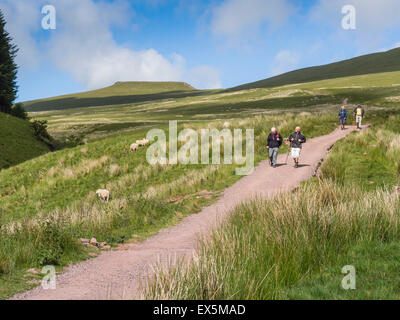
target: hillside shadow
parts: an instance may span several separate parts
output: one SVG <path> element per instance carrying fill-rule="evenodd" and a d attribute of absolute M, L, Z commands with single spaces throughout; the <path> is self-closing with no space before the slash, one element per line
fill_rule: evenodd
<path fill-rule="evenodd" d="M 73 97 L 56 99 L 48 101 L 41 101 L 25 104 L 25 109 L 29 112 L 51 111 L 89 107 L 96 107 L 116 105 L 129 104 L 143 102 L 150 102 L 155 100 L 174 99 L 203 96 L 213 94 L 214 94 L 218 91 L 212 90 L 196 90 L 192 91 L 172 91 L 150 94 L 128 95 L 123 95 L 106 97 L 78 98 Z"/>

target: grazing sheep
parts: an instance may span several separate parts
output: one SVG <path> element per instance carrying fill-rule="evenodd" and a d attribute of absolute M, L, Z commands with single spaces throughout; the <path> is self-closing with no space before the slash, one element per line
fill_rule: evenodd
<path fill-rule="evenodd" d="M 137 144 L 140 146 L 146 146 L 149 142 L 149 140 L 145 138 L 141 140 L 137 140 L 136 143 Z"/>
<path fill-rule="evenodd" d="M 108 190 L 104 189 L 98 189 L 96 192 L 96 193 L 99 197 L 99 198 L 108 202 L 109 201 L 110 193 Z"/>
<path fill-rule="evenodd" d="M 224 128 L 229 128 L 230 127 L 230 123 L 228 122 L 224 122 L 224 125 L 223 123 Z"/>
<path fill-rule="evenodd" d="M 134 143 L 130 145 L 130 151 L 137 151 L 139 149 L 139 145 L 136 143 Z"/>

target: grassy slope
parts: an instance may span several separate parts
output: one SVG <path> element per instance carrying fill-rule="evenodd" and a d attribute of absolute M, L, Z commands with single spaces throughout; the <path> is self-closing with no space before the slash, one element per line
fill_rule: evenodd
<path fill-rule="evenodd" d="M 279 86 L 291 84 L 307 82 L 351 76 L 387 72 L 400 71 L 400 47 L 389 51 L 366 55 L 343 61 L 321 66 L 319 66 L 297 70 L 263 80 L 239 86 L 233 89 L 238 90 L 256 88 L 263 88 Z"/>
<path fill-rule="evenodd" d="M 10 223 L 18 221 L 23 226 L 17 237 L 8 235 L 5 228 L 1 229 L 6 233 L 0 236 L 0 296 L 5 297 L 25 287 L 24 281 L 18 281 L 16 273 L 33 266 L 38 266 L 51 257 L 54 264 L 65 265 L 83 256 L 75 241 L 80 237 L 94 237 L 115 244 L 121 238 L 143 237 L 180 220 L 185 215 L 196 212 L 202 207 L 214 201 L 219 192 L 236 181 L 239 177 L 234 175 L 234 165 L 222 165 L 214 168 L 209 166 L 184 165 L 155 167 L 148 166 L 145 157 L 146 149 L 130 154 L 128 150 L 129 144 L 144 135 L 143 131 L 106 138 L 71 150 L 63 150 L 34 159 L 28 162 L 1 172 L 0 177 L 0 205 L 3 209 L 2 223 Z M 304 115 L 299 117 L 285 115 L 280 117 L 266 117 L 255 119 L 242 119 L 242 126 L 256 128 L 256 163 L 265 157 L 263 142 L 266 138 L 265 126 L 279 125 L 283 134 L 288 135 L 290 130 L 299 122 L 313 136 L 324 134 L 332 130 L 335 125 L 335 117 L 323 115 L 324 124 L 321 124 L 321 116 Z M 100 187 L 106 187 L 111 191 L 112 197 L 109 205 L 99 201 L 93 191 Z M 32 224 L 28 221 L 41 221 L 40 216 L 52 217 L 50 226 Z M 211 198 L 198 197 L 196 193 L 202 190 L 210 190 Z M 184 196 L 184 202 L 176 203 L 168 199 L 179 199 Z M 191 127 L 198 129 L 203 125 L 192 123 Z M 240 127 L 238 120 L 231 124 L 236 128 Z M 217 121 L 216 126 L 221 129 L 223 124 Z"/>
<path fill-rule="evenodd" d="M 190 93 L 194 95 L 198 91 L 186 83 L 180 82 L 116 82 L 114 85 L 104 88 L 96 90 L 42 99 L 24 102 L 24 105 L 27 111 L 42 111 L 95 106 L 105 106 L 110 105 L 131 103 L 141 101 L 146 101 L 158 99 L 166 97 L 180 97 Z"/>
<path fill-rule="evenodd" d="M 206 123 L 211 120 L 250 117 L 264 113 L 299 112 L 315 110 L 331 110 L 335 112 L 338 105 L 345 98 L 349 98 L 351 103 L 361 103 L 365 105 L 383 106 L 387 107 L 400 106 L 400 72 L 391 72 L 320 81 L 274 88 L 252 89 L 226 93 L 213 91 L 203 92 L 199 95 L 171 99 L 161 97 L 157 100 L 118 105 L 94 107 L 89 108 L 85 107 L 72 109 L 35 113 L 29 114 L 36 119 L 49 121 L 49 130 L 56 138 L 61 138 L 73 132 L 81 134 L 90 140 L 110 134 L 123 131 L 136 130 L 145 127 L 157 126 L 171 119 L 176 119 L 180 121 L 202 121 Z M 387 100 L 390 96 L 394 99 Z"/>
<path fill-rule="evenodd" d="M 53 130 L 77 131 L 92 121 L 94 126 L 103 126 L 105 133 L 114 132 L 114 136 L 71 150 L 65 150 L 39 158 L 3 172 L 0 178 L 1 188 L 0 203 L 8 213 L 2 218 L 8 221 L 22 220 L 29 215 L 33 219 L 40 212 L 46 215 L 55 210 L 59 213 L 82 218 L 82 211 L 89 215 L 94 214 L 97 219 L 82 222 L 82 227 L 67 228 L 57 232 L 66 233 L 69 240 L 82 236 L 94 236 L 111 242 L 123 235 L 130 236 L 137 233 L 145 235 L 180 219 L 183 215 L 194 212 L 208 202 L 204 200 L 189 199 L 180 206 L 165 203 L 169 198 L 188 192 L 192 194 L 206 188 L 217 192 L 238 179 L 232 175 L 232 168 L 225 167 L 205 181 L 201 175 L 208 169 L 199 167 L 150 169 L 144 161 L 144 149 L 132 157 L 126 149 L 130 142 L 145 135 L 149 125 L 154 122 L 163 127 L 168 119 L 177 119 L 191 123 L 196 128 L 203 127 L 213 119 L 238 118 L 232 122 L 238 127 L 243 118 L 274 112 L 279 113 L 289 110 L 297 113 L 253 121 L 246 120 L 241 126 L 258 126 L 257 160 L 262 158 L 262 144 L 265 139 L 265 128 L 282 123 L 290 130 L 297 122 L 305 122 L 297 114 L 303 111 L 330 110 L 335 111 L 324 117 L 329 126 L 322 125 L 321 121 L 310 121 L 308 131 L 318 134 L 327 133 L 334 123 L 338 104 L 344 97 L 350 97 L 352 101 L 370 102 L 377 105 L 396 106 L 399 102 L 385 101 L 387 97 L 399 97 L 399 86 L 392 85 L 400 83 L 400 72 L 387 73 L 328 80 L 278 88 L 249 90 L 232 93 L 214 91 L 202 92 L 191 90 L 172 93 L 139 94 L 140 99 L 127 104 L 125 98 L 103 97 L 115 93 L 115 88 L 109 87 L 109 93 L 94 91 L 81 99 L 76 99 L 83 108 L 47 112 L 37 116 L 43 119 L 49 119 Z M 21 268 L 37 265 L 37 260 L 43 253 L 33 245 L 41 242 L 52 243 L 52 239 L 38 237 L 30 239 L 36 232 L 31 232 L 23 239 L 9 239 L 2 244 L 9 250 L 4 259 L 0 255 L 0 269 L 8 270 L 12 267 Z M 93 190 L 103 186 L 111 187 L 118 196 L 108 209 L 96 199 Z M 64 247 L 65 254 L 58 263 L 63 264 L 75 259 L 76 247 L 72 245 Z M 135 195 L 155 186 L 157 197 L 138 202 Z M 87 108 L 87 101 L 117 104 L 110 106 Z M 132 96 L 128 88 L 120 88 L 120 97 Z M 130 126 L 137 127 L 134 132 L 124 133 L 119 130 Z M 66 100 L 76 101 L 71 97 L 61 101 L 60 109 L 64 109 Z M 183 180 L 191 177 L 191 189 L 187 187 L 189 180 Z M 5 292 L 3 296 L 8 296 L 14 287 Z M 45 103 L 49 109 L 54 101 Z M 362 85 L 362 88 L 351 88 L 355 85 Z"/>
<path fill-rule="evenodd" d="M 1 130 L 0 141 L 0 169 L 6 168 L 10 166 L 18 164 L 25 161 L 39 156 L 45 153 L 49 152 L 49 148 L 43 143 L 35 139 L 32 128 L 30 127 L 29 122 L 1 113 L 0 114 L 0 126 Z"/>
<path fill-rule="evenodd" d="M 395 237 L 383 234 L 381 240 L 361 242 L 350 248 L 348 252 L 335 261 L 325 266 L 318 272 L 311 277 L 304 277 L 296 284 L 286 289 L 283 297 L 292 299 L 400 299 L 400 279 L 398 275 L 400 248 L 400 241 Z M 338 184 L 349 187 L 354 183 L 364 191 L 367 199 L 377 189 L 386 189 L 391 191 L 392 186 L 400 184 L 400 166 L 398 160 L 400 144 L 400 117 L 398 109 L 375 117 L 376 126 L 360 135 L 354 135 L 347 140 L 339 142 L 334 148 L 330 156 L 323 166 L 322 171 L 323 176 L 333 178 Z M 344 265 L 353 265 L 356 269 L 356 290 L 343 290 L 339 285 L 344 275 L 339 272 Z M 393 211 L 397 217 L 400 212 L 395 208 Z"/>

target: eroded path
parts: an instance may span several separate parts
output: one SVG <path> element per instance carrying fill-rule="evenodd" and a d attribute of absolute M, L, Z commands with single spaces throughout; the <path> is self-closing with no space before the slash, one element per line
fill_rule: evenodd
<path fill-rule="evenodd" d="M 269 198 L 279 193 L 289 191 L 298 186 L 300 182 L 309 179 L 315 172 L 319 164 L 334 143 L 355 129 L 351 127 L 344 131 L 338 129 L 327 135 L 308 140 L 303 149 L 300 168 L 295 169 L 290 158 L 285 166 L 286 154 L 280 155 L 278 159 L 280 166 L 274 169 L 269 166 L 268 161 L 264 161 L 259 164 L 251 175 L 244 177 L 232 186 L 226 189 L 220 199 L 214 204 L 205 208 L 200 212 L 184 218 L 178 225 L 160 231 L 158 235 L 150 238 L 143 242 L 134 244 L 127 244 L 118 249 L 103 253 L 96 258 L 85 261 L 66 268 L 64 273 L 57 277 L 57 288 L 53 290 L 44 290 L 40 287 L 15 296 L 14 299 L 136 299 L 140 297 L 139 288 L 140 282 L 153 272 L 153 266 L 160 261 L 173 261 L 177 257 L 190 257 L 196 249 L 199 236 L 206 234 L 217 224 L 223 220 L 233 208 L 242 202 L 256 197 Z"/>

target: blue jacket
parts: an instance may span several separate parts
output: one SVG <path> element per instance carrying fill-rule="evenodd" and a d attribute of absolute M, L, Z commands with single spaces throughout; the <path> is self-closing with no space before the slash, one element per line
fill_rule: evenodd
<path fill-rule="evenodd" d="M 347 114 L 348 115 L 346 110 L 340 110 L 338 115 L 340 119 L 344 119 L 347 118 Z"/>

